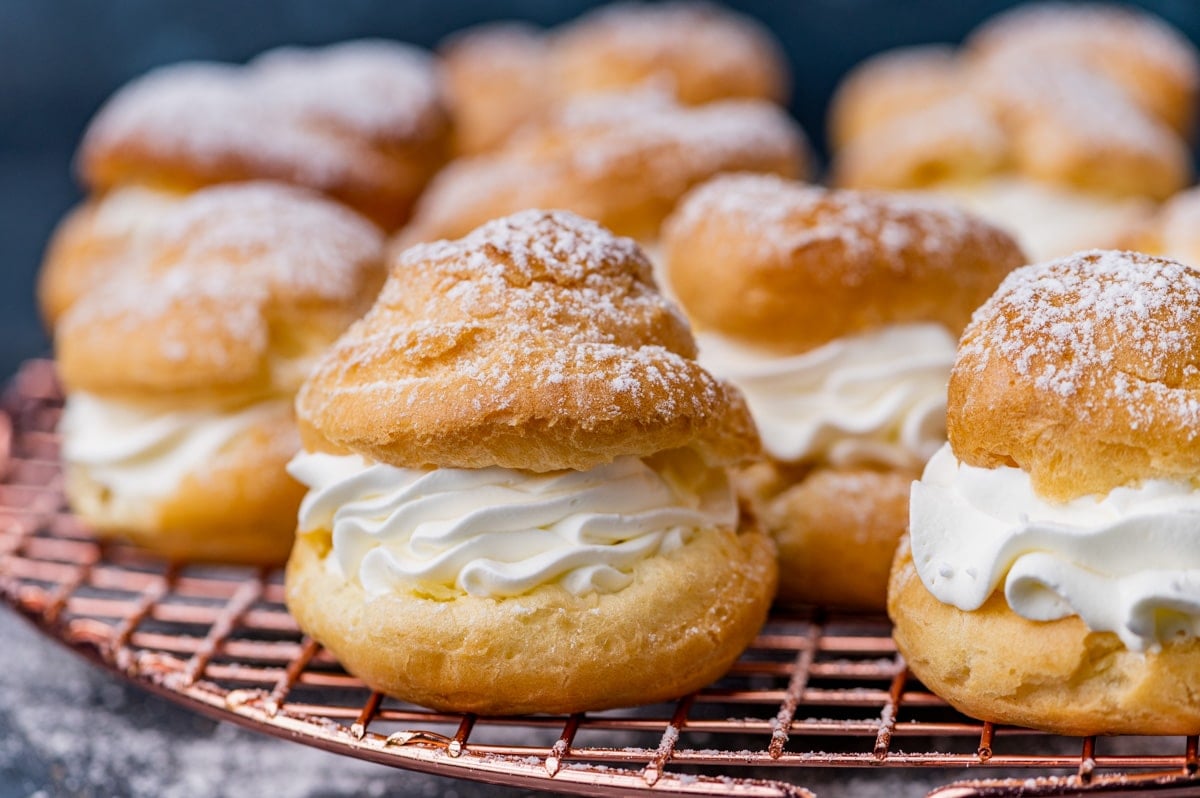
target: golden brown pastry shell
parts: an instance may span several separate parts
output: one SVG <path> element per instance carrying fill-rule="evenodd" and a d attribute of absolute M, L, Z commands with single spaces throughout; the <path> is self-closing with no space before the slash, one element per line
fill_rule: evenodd
<path fill-rule="evenodd" d="M 841 337 L 893 323 L 938 322 L 953 332 L 963 329 L 975 307 L 984 301 L 1008 272 L 1025 262 L 1025 256 L 1011 236 L 979 219 L 935 202 L 881 193 L 828 190 L 767 176 L 724 175 L 707 182 L 686 196 L 664 227 L 664 249 L 671 288 L 697 327 L 778 353 L 801 353 Z"/>
<path fill-rule="evenodd" d="M 1016 271 L 977 312 L 963 335 L 948 387 L 947 435 L 960 462 L 979 467 L 1016 466 L 1029 473 L 1034 489 L 1040 495 L 1059 502 L 1151 479 L 1194 480 L 1200 468 L 1200 442 L 1194 433 L 1200 378 L 1200 270 L 1141 253 L 1090 251 Z M 1127 269 L 1120 275 L 1101 269 L 1101 260 L 1119 260 Z M 1133 283 L 1140 272 L 1144 282 Z M 1152 287 L 1154 293 L 1137 296 Z"/>
<path fill-rule="evenodd" d="M 693 448 L 711 464 L 737 463 L 758 451 L 758 435 L 740 392 L 710 375 L 694 360 L 695 345 L 684 318 L 653 286 L 649 262 L 632 241 L 614 236 L 592 222 L 566 212 L 529 211 L 489 223 L 462 240 L 415 247 L 394 259 L 390 276 L 374 307 L 327 352 L 297 396 L 297 413 L 306 449 L 338 452 L 353 451 L 388 465 L 475 468 L 497 465 L 542 472 L 568 468 L 583 470 L 629 455 L 642 457 L 673 449 Z"/>
<path fill-rule="evenodd" d="M 908 495 L 915 473 L 903 470 L 802 465 L 792 466 L 767 461 L 742 469 L 737 478 L 739 489 L 750 498 L 761 523 L 778 547 L 780 570 L 778 600 L 786 604 L 803 604 L 875 611 L 885 610 L 888 579 L 895 550 L 908 525 Z"/>
<path fill-rule="evenodd" d="M 299 626 L 329 649 L 349 671 L 377 690 L 436 710 L 485 714 L 568 713 L 658 702 L 679 697 L 719 679 L 754 638 L 767 615 L 776 580 L 774 549 L 767 537 L 755 529 L 741 530 L 699 530 L 691 541 L 676 551 L 642 560 L 634 569 L 634 583 L 617 593 L 576 597 L 554 583 L 519 597 L 499 599 L 463 596 L 441 601 L 401 593 L 368 597 L 361 587 L 326 568 L 329 532 L 299 535 L 287 569 L 286 601 Z"/>

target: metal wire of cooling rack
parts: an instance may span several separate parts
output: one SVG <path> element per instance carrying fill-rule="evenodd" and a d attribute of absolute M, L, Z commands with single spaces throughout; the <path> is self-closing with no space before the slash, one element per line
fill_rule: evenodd
<path fill-rule="evenodd" d="M 810 796 L 798 783 L 812 767 L 1026 768 L 1031 777 L 954 782 L 929 794 L 941 798 L 1123 794 L 1200 795 L 1197 737 L 1154 740 L 1153 753 L 1130 753 L 1106 740 L 1064 738 L 972 720 L 959 715 L 909 677 L 884 619 L 827 613 L 775 615 L 728 676 L 672 704 L 573 715 L 488 718 L 435 712 L 382 696 L 343 671 L 330 655 L 298 630 L 283 604 L 282 575 L 275 570 L 162 563 L 127 546 L 97 542 L 65 508 L 55 429 L 62 399 L 51 361 L 33 361 L 24 365 L 4 396 L 0 425 L 0 595 L 44 632 L 99 663 L 153 691 L 210 716 L 338 753 L 409 769 L 499 784 L 587 795 L 624 795 L 647 791 L 669 795 Z"/>

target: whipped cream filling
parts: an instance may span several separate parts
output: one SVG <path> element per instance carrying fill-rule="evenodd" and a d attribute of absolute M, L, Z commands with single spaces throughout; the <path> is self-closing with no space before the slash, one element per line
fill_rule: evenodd
<path fill-rule="evenodd" d="M 216 454 L 234 437 L 263 421 L 289 411 L 290 399 L 268 400 L 233 409 L 207 409 L 165 410 L 103 399 L 87 393 L 75 392 L 68 397 L 59 425 L 62 441 L 62 456 L 67 464 L 86 467 L 91 479 L 123 495 L 156 498 L 168 498 L 188 475 L 207 468 Z"/>
<path fill-rule="evenodd" d="M 698 335 L 700 363 L 713 373 L 733 381 L 745 395 L 768 454 L 782 462 L 821 461 L 842 467 L 866 463 L 919 468 L 945 440 L 946 385 L 956 352 L 956 340 L 940 325 L 929 323 L 891 325 L 835 340 L 803 354 L 783 357 L 744 347 L 716 335 Z"/>
<path fill-rule="evenodd" d="M 921 480 L 914 483 L 910 506 L 910 531 L 913 560 L 922 582 L 937 599 L 966 611 L 977 610 L 1002 583 L 1010 609 L 1027 619 L 1044 622 L 1077 614 L 1091 630 L 1116 633 L 1130 650 L 1153 650 L 1175 638 L 1200 635 L 1200 491 L 1188 482 L 1148 480 L 1135 487 L 1119 487 L 1104 495 L 1085 496 L 1059 505 L 1037 497 L 1026 472 L 1010 467 L 987 469 L 960 464 L 948 444 L 931 459 Z"/>
<path fill-rule="evenodd" d="M 724 471 L 703 466 L 696 457 L 680 453 L 650 462 L 629 456 L 587 471 L 530 472 L 496 467 L 477 469 L 436 468 L 410 469 L 372 462 L 357 455 L 340 456 L 302 452 L 291 461 L 288 473 L 310 489 L 299 510 L 300 533 L 331 529 L 333 547 L 326 564 L 348 580 L 356 577 L 368 594 L 416 593 L 444 599 L 463 592 L 475 596 L 506 597 L 524 594 L 543 584 L 557 582 L 574 595 L 617 592 L 632 583 L 631 570 L 637 562 L 684 545 L 698 529 L 736 526 L 738 513 L 733 491 Z"/>
<path fill-rule="evenodd" d="M 981 183 L 940 185 L 936 191 L 1013 234 L 1033 263 L 1065 256 L 1081 250 L 1113 246 L 1153 211 L 1153 203 L 1142 197 L 1113 197 L 1021 178 L 995 178 Z"/>

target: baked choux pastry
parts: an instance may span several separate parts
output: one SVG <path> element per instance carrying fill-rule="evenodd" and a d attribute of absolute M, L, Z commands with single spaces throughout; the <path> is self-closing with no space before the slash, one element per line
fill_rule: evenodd
<path fill-rule="evenodd" d="M 781 549 L 780 598 L 787 602 L 883 609 L 890 561 L 907 521 L 907 486 L 944 440 L 945 385 L 954 356 L 956 338 L 974 310 L 1025 257 L 1009 235 L 948 205 L 916 197 L 828 190 L 763 175 L 726 175 L 711 180 L 687 195 L 665 226 L 664 251 L 667 274 L 679 300 L 697 327 L 701 364 L 735 383 L 744 393 L 761 432 L 768 459 L 742 471 L 739 481 Z"/>
<path fill-rule="evenodd" d="M 559 97 L 559 88 L 553 76 L 547 37 L 542 31 L 529 25 L 515 22 L 483 25 L 456 33 L 440 46 L 438 52 L 448 103 L 453 115 L 454 151 L 460 155 L 472 155 L 496 149 L 520 126 L 545 114 Z"/>
<path fill-rule="evenodd" d="M 245 66 L 213 63 L 184 63 L 158 69 L 124 87 L 103 106 L 85 134 L 78 160 L 80 175 L 92 193 L 102 193 L 131 184 L 186 191 L 218 183 L 258 179 L 278 180 L 317 190 L 346 204 L 388 230 L 398 227 L 407 219 L 418 194 L 447 157 L 450 145 L 448 120 L 432 58 L 414 47 L 381 40 L 349 42 L 316 49 L 282 48 L 264 53 Z"/>
<path fill-rule="evenodd" d="M 151 189 L 143 186 L 132 185 L 113 190 L 99 198 L 89 200 L 74 209 L 59 223 L 50 240 L 38 278 L 37 291 L 41 314 L 48 330 L 52 330 L 59 319 L 71 305 L 94 288 L 105 283 L 132 258 L 132 253 L 141 247 L 164 217 L 186 194 Z"/>
<path fill-rule="evenodd" d="M 542 119 L 561 103 L 583 95 L 627 92 L 650 86 L 674 96 L 682 105 L 697 105 L 726 99 L 761 99 L 783 104 L 789 89 L 787 61 L 772 34 L 755 20 L 704 2 L 672 2 L 651 4 L 623 3 L 608 5 L 547 32 L 519 23 L 499 23 L 480 26 L 452 36 L 439 50 L 455 125 L 456 151 L 467 156 L 495 149 L 523 125 Z"/>
<path fill-rule="evenodd" d="M 1191 170 L 1189 148 L 1173 125 L 1145 107 L 1092 58 L 1074 57 L 1075 48 L 988 46 L 987 25 L 976 46 L 956 56 L 952 51 L 914 48 L 880 56 L 850 74 L 836 96 L 831 115 L 835 128 L 834 183 L 842 187 L 933 191 L 946 196 L 1010 231 L 1035 260 L 1054 257 L 1091 247 L 1115 245 L 1144 223 L 1158 203 L 1187 184 Z M 1146 23 L 1161 32 L 1169 30 L 1156 20 Z"/>
<path fill-rule="evenodd" d="M 839 149 L 865 132 L 879 128 L 895 118 L 906 117 L 963 93 L 966 87 L 963 73 L 955 49 L 945 45 L 926 45 L 895 49 L 873 56 L 858 64 L 839 85 L 830 105 L 828 133 L 832 146 Z"/>
<path fill-rule="evenodd" d="M 302 388 L 296 404 L 305 448 L 289 469 L 308 488 L 286 580 L 287 603 L 298 624 L 371 688 L 438 710 L 487 714 L 582 711 L 665 700 L 702 687 L 725 672 L 763 623 L 776 586 L 775 548 L 749 516 L 741 516 L 726 467 L 758 452 L 756 429 L 738 392 L 697 365 L 693 339 L 684 318 L 654 288 L 647 259 L 635 244 L 567 211 L 528 211 L 487 223 L 463 239 L 416 246 L 397 256 L 377 304 L 337 342 Z"/>
<path fill-rule="evenodd" d="M 808 143 L 798 126 L 778 106 L 758 100 L 731 100 L 690 108 L 679 105 L 664 93 L 647 90 L 625 94 L 600 95 L 570 102 L 542 122 L 522 130 L 495 153 L 455 161 L 436 177 L 419 203 L 412 224 L 401 233 L 400 242 L 410 243 L 460 237 L 488 220 L 530 208 L 562 208 L 595 220 L 615 232 L 653 244 L 662 222 L 682 195 L 692 186 L 720 172 L 733 170 L 771 172 L 800 177 L 809 171 Z"/>
<path fill-rule="evenodd" d="M 1200 269 L 1133 252 L 1093 251 L 1016 270 L 977 312 L 962 337 L 949 386 L 948 444 L 931 460 L 911 496 L 910 548 L 897 558 L 888 601 L 898 647 L 921 682 L 963 712 L 976 718 L 1074 735 L 1109 734 L 1190 735 L 1200 733 L 1196 680 L 1200 657 L 1200 501 L 1197 497 L 1200 451 Z"/>
<path fill-rule="evenodd" d="M 348 209 L 302 189 L 262 181 L 200 189 L 168 210 L 125 265 L 71 306 L 59 323 L 56 353 L 67 396 L 60 427 L 67 499 L 74 512 L 101 536 L 125 538 L 172 559 L 279 563 L 287 558 L 303 488 L 288 477 L 284 467 L 299 447 L 291 400 L 319 354 L 368 307 L 383 280 L 383 233 Z"/>
<path fill-rule="evenodd" d="M 785 103 L 790 88 L 786 58 L 772 33 L 756 20 L 709 3 L 688 1 L 659 3 L 615 3 L 592 11 L 554 32 L 552 46 L 558 80 L 567 96 L 625 90 L 647 83 L 663 84 L 684 105 L 698 105 L 724 99 L 749 98 Z"/>
<path fill-rule="evenodd" d="M 997 15 L 978 28 L 966 43 L 966 55 L 973 61 L 999 60 L 1003 62 L 1021 61 L 1037 63 L 1067 59 L 1099 73 L 1115 84 L 1140 108 L 1185 136 L 1192 130 L 1200 88 L 1200 59 L 1195 48 L 1183 34 L 1158 17 L 1131 6 L 1099 3 L 1077 4 L 1052 2 L 1027 4 Z"/>

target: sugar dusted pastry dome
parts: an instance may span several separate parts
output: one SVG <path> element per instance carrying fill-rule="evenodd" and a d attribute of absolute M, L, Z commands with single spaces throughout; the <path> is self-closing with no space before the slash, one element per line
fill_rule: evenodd
<path fill-rule="evenodd" d="M 997 228 L 942 202 L 906 195 L 829 190 L 764 175 L 726 175 L 711 180 L 687 195 L 666 225 L 664 238 L 671 284 L 699 328 L 779 352 L 801 353 L 836 338 L 891 323 L 934 321 L 955 332 L 965 326 L 971 312 L 1024 257 L 1013 239 Z"/>
<path fill-rule="evenodd" d="M 316 448 L 348 449 L 392 465 L 474 468 L 494 465 L 539 471 L 567 468 L 586 469 L 624 455 L 643 456 L 678 447 L 696 447 L 714 464 L 739 460 L 756 446 L 753 425 L 737 392 L 709 375 L 694 362 L 695 347 L 685 320 L 654 288 L 647 259 L 631 240 L 613 236 L 594 223 L 566 212 L 529 211 L 488 223 L 460 241 L 417 246 L 398 256 L 376 305 L 339 340 L 302 389 L 297 406 L 303 435 Z"/>
<path fill-rule="evenodd" d="M 959 356 L 949 386 L 948 432 L 955 453 L 962 462 L 979 467 L 1016 466 L 1029 473 L 1036 490 L 1048 498 L 1064 500 L 1148 479 L 1195 479 L 1200 466 L 1200 270 L 1169 260 L 1130 252 L 1094 251 L 1018 270 L 1008 277 L 991 299 L 978 310 L 962 338 Z"/>
<path fill-rule="evenodd" d="M 382 41 L 357 41 L 317 49 L 283 48 L 265 53 L 244 66 L 210 63 L 185 63 L 161 68 L 129 84 L 108 101 L 90 125 L 79 153 L 79 168 L 85 183 L 97 193 L 128 182 L 186 189 L 239 180 L 273 179 L 313 188 L 352 206 L 384 227 L 393 228 L 405 221 L 417 194 L 444 160 L 448 149 L 448 121 L 431 58 L 415 47 Z"/>
<path fill-rule="evenodd" d="M 760 100 L 729 100 L 692 108 L 679 105 L 667 95 L 653 90 L 627 94 L 600 95 L 576 100 L 508 140 L 505 148 L 487 155 L 457 161 L 438 175 L 422 199 L 412 223 L 401 236 L 410 242 L 459 237 L 491 219 L 530 208 L 564 208 L 596 221 L 620 234 L 650 241 L 658 236 L 660 225 L 687 189 L 723 171 L 772 172 L 791 177 L 802 177 L 810 168 L 807 142 L 797 125 L 777 106 Z"/>
<path fill-rule="evenodd" d="M 256 394 L 294 391 L 305 376 L 304 367 L 367 307 L 383 277 L 383 235 L 372 225 L 346 208 L 303 189 L 263 182 L 213 187 L 195 193 L 166 212 L 146 241 L 128 254 L 127 262 L 73 305 L 60 322 L 56 341 L 60 372 L 69 389 L 116 395 Z"/>

